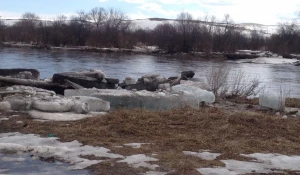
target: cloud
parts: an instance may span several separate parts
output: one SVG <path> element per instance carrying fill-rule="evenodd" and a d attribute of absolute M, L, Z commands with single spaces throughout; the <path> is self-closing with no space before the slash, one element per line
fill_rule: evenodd
<path fill-rule="evenodd" d="M 216 16 L 219 21 L 220 21 L 224 18 L 224 14 L 229 14 L 236 23 L 248 22 L 268 24 L 276 24 L 285 20 L 292 19 L 296 17 L 295 13 L 300 10 L 300 1 L 298 0 L 279 1 L 269 0 L 253 0 L 249 1 L 241 0 L 178 0 L 118 0 L 128 3 L 134 4 L 138 5 L 135 8 L 142 11 L 140 15 L 151 12 L 156 17 L 176 18 L 177 14 L 183 11 L 189 12 L 196 18 L 203 15 L 207 14 Z"/>
<path fill-rule="evenodd" d="M 139 4 L 143 4 L 149 2 L 148 0 L 118 0 L 122 2 L 122 1 L 128 3 Z"/>
<path fill-rule="evenodd" d="M 157 3 L 149 2 L 151 3 L 146 3 L 138 7 L 140 9 L 144 11 L 153 12 L 154 12 L 159 15 L 163 15 L 161 16 L 156 16 L 159 17 L 172 17 L 176 16 L 179 12 L 174 10 L 168 10 L 163 8 L 162 5 L 161 5 Z"/>
<path fill-rule="evenodd" d="M 108 1 L 106 0 L 100 0 L 98 1 L 102 3 Z"/>
<path fill-rule="evenodd" d="M 48 20 L 53 20 L 57 18 L 57 16 L 62 15 L 66 16 L 69 19 L 71 19 L 69 18 L 77 13 L 64 13 L 62 14 L 36 14 L 41 18 L 39 19 Z M 0 15 L 2 19 L 20 19 L 23 13 L 10 12 L 6 11 L 0 11 Z"/>
<path fill-rule="evenodd" d="M 151 16 L 148 16 L 144 14 L 140 11 L 136 12 L 138 13 L 131 13 L 127 15 L 131 18 L 129 19 L 142 19 L 151 18 Z"/>

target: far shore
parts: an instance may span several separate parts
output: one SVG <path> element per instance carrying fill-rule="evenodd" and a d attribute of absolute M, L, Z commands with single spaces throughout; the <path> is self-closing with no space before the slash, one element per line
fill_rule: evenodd
<path fill-rule="evenodd" d="M 66 51 L 90 52 L 101 53 L 112 53 L 133 54 L 144 54 L 148 55 L 169 56 L 181 56 L 197 58 L 206 59 L 225 59 L 224 53 L 218 52 L 193 52 L 185 53 L 181 52 L 173 53 L 169 53 L 166 51 L 164 51 L 153 46 L 148 46 L 134 47 L 133 49 L 121 48 L 106 48 L 87 46 L 68 46 L 58 47 L 46 45 L 33 44 L 14 42 L 4 42 L 0 44 L 0 47 L 24 48 L 37 49 L 49 50 Z"/>

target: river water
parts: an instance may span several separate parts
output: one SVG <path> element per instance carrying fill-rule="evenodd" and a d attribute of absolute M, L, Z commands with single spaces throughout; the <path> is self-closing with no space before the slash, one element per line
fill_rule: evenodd
<path fill-rule="evenodd" d="M 170 56 L 166 57 L 149 55 L 127 54 L 110 54 L 83 52 L 71 52 L 47 50 L 38 50 L 11 48 L 2 48 L 0 51 L 0 59 L 1 63 L 0 68 L 31 68 L 38 69 L 41 73 L 41 78 L 46 78 L 50 77 L 55 73 L 62 72 L 86 70 L 87 69 L 100 69 L 106 73 L 107 77 L 114 78 L 118 78 L 122 80 L 126 77 L 130 77 L 137 78 L 143 75 L 152 73 L 159 74 L 166 77 L 180 75 L 180 71 L 191 70 L 196 72 L 195 78 L 204 79 L 214 63 L 211 60 L 205 61 L 194 58 L 188 58 L 176 56 Z M 256 64 L 232 62 L 225 62 L 224 64 L 230 71 L 230 75 L 232 76 L 242 71 L 248 79 L 257 78 L 262 82 L 260 87 L 264 87 L 273 91 L 278 91 L 279 88 L 289 92 L 290 96 L 295 97 L 300 97 L 300 67 L 294 66 L 290 64 Z"/>

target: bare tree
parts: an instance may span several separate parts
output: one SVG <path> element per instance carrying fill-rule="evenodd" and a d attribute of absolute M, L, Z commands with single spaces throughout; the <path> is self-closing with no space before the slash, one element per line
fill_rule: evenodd
<path fill-rule="evenodd" d="M 181 51 L 185 52 L 189 52 L 192 48 L 193 43 L 192 45 L 191 41 L 192 39 L 191 34 L 194 27 L 194 23 L 192 15 L 186 12 L 181 12 L 177 17 L 177 25 L 176 25 L 178 32 L 181 36 L 182 40 L 182 46 Z"/>
<path fill-rule="evenodd" d="M 88 20 L 89 20 L 89 15 L 83 11 L 81 10 L 82 11 L 78 11 L 76 15 L 71 17 L 71 21 L 69 26 L 71 35 L 72 35 L 72 40 L 73 44 L 78 45 L 85 45 L 90 32 L 91 26 Z"/>
<path fill-rule="evenodd" d="M 20 40 L 24 42 L 36 42 L 37 38 L 36 37 L 36 30 L 38 23 L 39 18 L 36 14 L 29 12 L 27 12 L 23 14 L 21 18 L 22 18 L 21 21 L 20 21 L 16 23 L 15 24 L 16 27 L 20 28 L 21 33 L 20 34 Z"/>
<path fill-rule="evenodd" d="M 101 7 L 96 7 L 92 9 L 89 14 L 90 18 L 96 25 L 96 29 L 99 30 L 100 30 L 100 27 L 106 22 L 108 17 L 108 13 L 107 13 L 106 9 L 105 9 Z"/>
<path fill-rule="evenodd" d="M 126 37 L 125 35 L 126 31 L 130 29 L 131 21 L 130 21 L 128 16 L 123 12 L 119 10 L 111 8 L 108 11 L 108 16 L 107 20 L 105 24 L 105 30 L 107 37 L 107 42 L 111 44 L 112 46 L 117 47 L 123 46 L 126 45 L 125 40 L 124 38 Z"/>
<path fill-rule="evenodd" d="M 179 51 L 180 43 L 178 40 L 178 35 L 176 29 L 172 24 L 168 23 L 164 23 L 156 26 L 153 32 L 155 37 L 155 42 L 161 49 L 165 50 L 169 53 L 173 53 Z"/>

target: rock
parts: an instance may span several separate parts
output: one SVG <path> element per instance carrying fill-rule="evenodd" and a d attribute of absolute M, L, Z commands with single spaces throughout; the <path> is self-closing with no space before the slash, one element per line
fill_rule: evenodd
<path fill-rule="evenodd" d="M 166 91 L 170 90 L 171 86 L 170 87 L 170 83 L 163 83 L 165 84 L 160 84 L 158 85 L 158 89 L 164 90 L 168 90 Z"/>
<path fill-rule="evenodd" d="M 151 82 L 153 83 L 146 84 L 142 82 L 138 82 L 138 83 L 130 85 L 129 85 L 122 87 L 128 90 L 132 90 L 135 89 L 139 91 L 143 90 L 152 91 L 156 91 L 158 88 L 159 83 L 155 82 Z"/>
<path fill-rule="evenodd" d="M 267 93 L 263 93 L 259 95 L 259 104 L 260 106 L 270 108 L 276 110 L 281 110 L 285 105 L 285 98 L 284 98 L 278 94 L 272 93 L 273 92 L 269 92 Z"/>
<path fill-rule="evenodd" d="M 179 85 L 181 81 L 181 78 L 180 77 L 174 80 L 169 80 L 169 82 L 171 85 L 172 86 Z"/>
<path fill-rule="evenodd" d="M 175 94 L 158 92 L 140 91 L 134 92 L 126 90 L 101 90 L 101 91 L 92 95 L 94 97 L 110 102 L 111 108 L 130 108 L 128 109 L 135 108 L 143 108 L 153 110 L 165 110 L 177 108 L 181 108 L 185 106 L 189 106 L 195 108 L 199 108 L 200 103 L 198 99 L 194 98 L 191 94 Z"/>
<path fill-rule="evenodd" d="M 142 76 L 142 78 L 145 78 L 154 79 L 160 76 L 160 74 L 150 74 Z"/>
<path fill-rule="evenodd" d="M 165 77 L 158 77 L 154 79 L 154 81 L 160 84 L 165 83 L 168 81 Z"/>
<path fill-rule="evenodd" d="M 228 58 L 230 60 L 246 59 L 252 59 L 260 57 L 258 56 L 260 55 L 252 54 L 248 54 L 232 53 L 227 53 L 223 55 Z"/>
<path fill-rule="evenodd" d="M 38 70 L 34 69 L 26 69 L 18 68 L 16 69 L 0 69 L 0 76 L 18 76 L 20 73 L 24 75 L 22 76 L 30 75 L 31 77 L 29 78 L 38 80 L 40 77 L 40 72 Z"/>
<path fill-rule="evenodd" d="M 183 92 L 187 94 L 189 94 L 194 97 L 200 102 L 198 103 L 205 102 L 206 104 L 210 104 L 215 102 L 215 95 L 213 93 L 206 90 L 204 90 L 200 88 L 191 86 L 185 84 L 181 84 L 179 85 L 173 86 L 172 89 L 173 92 Z"/>
<path fill-rule="evenodd" d="M 294 57 L 290 54 L 286 53 L 281 55 L 283 56 L 281 57 L 291 59 Z"/>
<path fill-rule="evenodd" d="M 180 77 L 169 77 L 168 80 L 175 80 L 179 78 Z"/>
<path fill-rule="evenodd" d="M 75 72 L 68 72 L 66 73 L 62 73 L 54 74 L 53 77 L 53 81 L 54 83 L 65 84 L 65 79 L 69 80 L 73 82 L 86 88 L 95 88 L 93 87 L 100 89 L 114 89 L 116 85 L 112 84 L 104 83 L 95 78 L 79 74 L 78 74 Z"/>
<path fill-rule="evenodd" d="M 71 99 L 57 98 L 43 98 L 41 99 L 37 99 L 33 100 L 32 104 L 32 108 L 38 110 L 46 112 L 66 112 L 71 111 L 74 104 L 74 103 Z"/>
<path fill-rule="evenodd" d="M 193 78 L 195 74 L 195 72 L 193 71 L 185 71 L 181 72 L 181 79 L 184 80 L 188 80 L 189 78 Z"/>
<path fill-rule="evenodd" d="M 11 110 L 11 106 L 9 102 L 7 101 L 2 101 L 4 102 L 0 102 L 0 111 L 7 111 Z"/>
<path fill-rule="evenodd" d="M 283 115 L 282 118 L 283 119 L 287 119 L 288 118 L 287 115 Z"/>
<path fill-rule="evenodd" d="M 154 81 L 153 80 L 152 78 L 142 78 L 144 84 L 150 84 Z"/>
<path fill-rule="evenodd" d="M 81 75 L 84 75 L 90 77 L 95 78 L 100 81 L 102 81 L 105 77 L 106 79 L 106 75 L 100 70 L 94 69 L 89 69 L 91 70 L 87 70 L 79 72 L 74 72 Z"/>
<path fill-rule="evenodd" d="M 114 84 L 114 85 L 119 83 L 119 79 L 107 78 L 105 78 L 108 84 Z"/>
<path fill-rule="evenodd" d="M 90 111 L 95 112 L 106 112 L 110 110 L 110 103 L 101 99 L 93 97 L 81 96 L 74 96 L 72 97 L 71 98 L 71 99 L 81 101 L 79 102 L 85 103 L 89 105 Z"/>
<path fill-rule="evenodd" d="M 137 83 L 137 82 L 134 78 L 128 77 L 126 77 L 124 81 L 125 85 L 132 85 Z"/>
<path fill-rule="evenodd" d="M 276 114 L 276 116 L 280 116 L 280 112 L 276 112 L 275 116 Z"/>
<path fill-rule="evenodd" d="M 23 71 L 25 72 L 19 72 L 19 74 L 11 76 L 13 78 L 28 79 L 35 79 L 32 74 L 32 73 L 28 71 Z"/>

